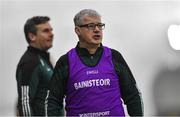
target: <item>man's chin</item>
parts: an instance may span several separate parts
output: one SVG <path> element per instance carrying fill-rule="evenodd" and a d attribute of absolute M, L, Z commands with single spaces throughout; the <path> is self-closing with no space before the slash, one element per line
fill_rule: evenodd
<path fill-rule="evenodd" d="M 97 42 L 93 43 L 98 46 L 103 42 L 99 41 Z"/>
<path fill-rule="evenodd" d="M 50 46 L 47 46 L 45 50 L 47 51 L 48 49 L 52 48 L 52 45 L 48 45 Z"/>

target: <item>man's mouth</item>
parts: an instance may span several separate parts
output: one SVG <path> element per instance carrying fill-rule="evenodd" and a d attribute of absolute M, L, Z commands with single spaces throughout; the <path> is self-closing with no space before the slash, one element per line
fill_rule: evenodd
<path fill-rule="evenodd" d="M 98 40 L 102 37 L 99 35 L 94 35 L 93 38 L 97 40 Z"/>

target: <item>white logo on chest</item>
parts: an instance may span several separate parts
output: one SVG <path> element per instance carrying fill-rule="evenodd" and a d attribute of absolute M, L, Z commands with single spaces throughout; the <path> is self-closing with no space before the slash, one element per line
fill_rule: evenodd
<path fill-rule="evenodd" d="M 98 70 L 88 70 L 90 71 L 86 71 L 87 76 L 88 75 L 93 74 L 98 74 Z"/>

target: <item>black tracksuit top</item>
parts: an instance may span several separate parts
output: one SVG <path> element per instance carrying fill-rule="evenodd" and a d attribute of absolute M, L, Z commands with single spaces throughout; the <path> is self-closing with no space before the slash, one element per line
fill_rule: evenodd
<path fill-rule="evenodd" d="M 18 91 L 18 109 L 20 116 L 34 116 L 36 115 L 41 116 L 45 115 L 45 99 L 47 95 L 48 84 L 53 73 L 53 67 L 49 59 L 49 53 L 45 52 L 33 47 L 29 46 L 25 53 L 24 54 L 21 58 L 19 62 L 17 67 L 16 76 Z"/>

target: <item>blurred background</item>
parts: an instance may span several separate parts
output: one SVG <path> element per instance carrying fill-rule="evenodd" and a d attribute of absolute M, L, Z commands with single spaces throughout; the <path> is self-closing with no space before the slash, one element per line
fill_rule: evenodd
<path fill-rule="evenodd" d="M 30 17 L 38 15 L 46 15 L 51 17 L 51 25 L 53 26 L 54 38 L 54 46 L 50 50 L 54 63 L 58 60 L 59 57 L 75 46 L 78 40 L 74 31 L 73 17 L 76 13 L 85 8 L 96 9 L 102 16 L 103 21 L 106 25 L 104 32 L 103 44 L 120 51 L 128 64 L 137 82 L 138 87 L 141 92 L 144 105 L 144 112 L 145 116 L 172 115 L 180 115 L 180 69 L 180 51 L 172 49 L 168 41 L 167 31 L 169 26 L 173 24 L 178 26 L 180 23 L 180 0 L 0 0 L 0 95 L 0 116 L 15 116 L 15 108 L 17 97 L 17 91 L 15 74 L 18 61 L 26 49 L 27 45 L 24 35 L 23 28 L 25 21 Z"/>

